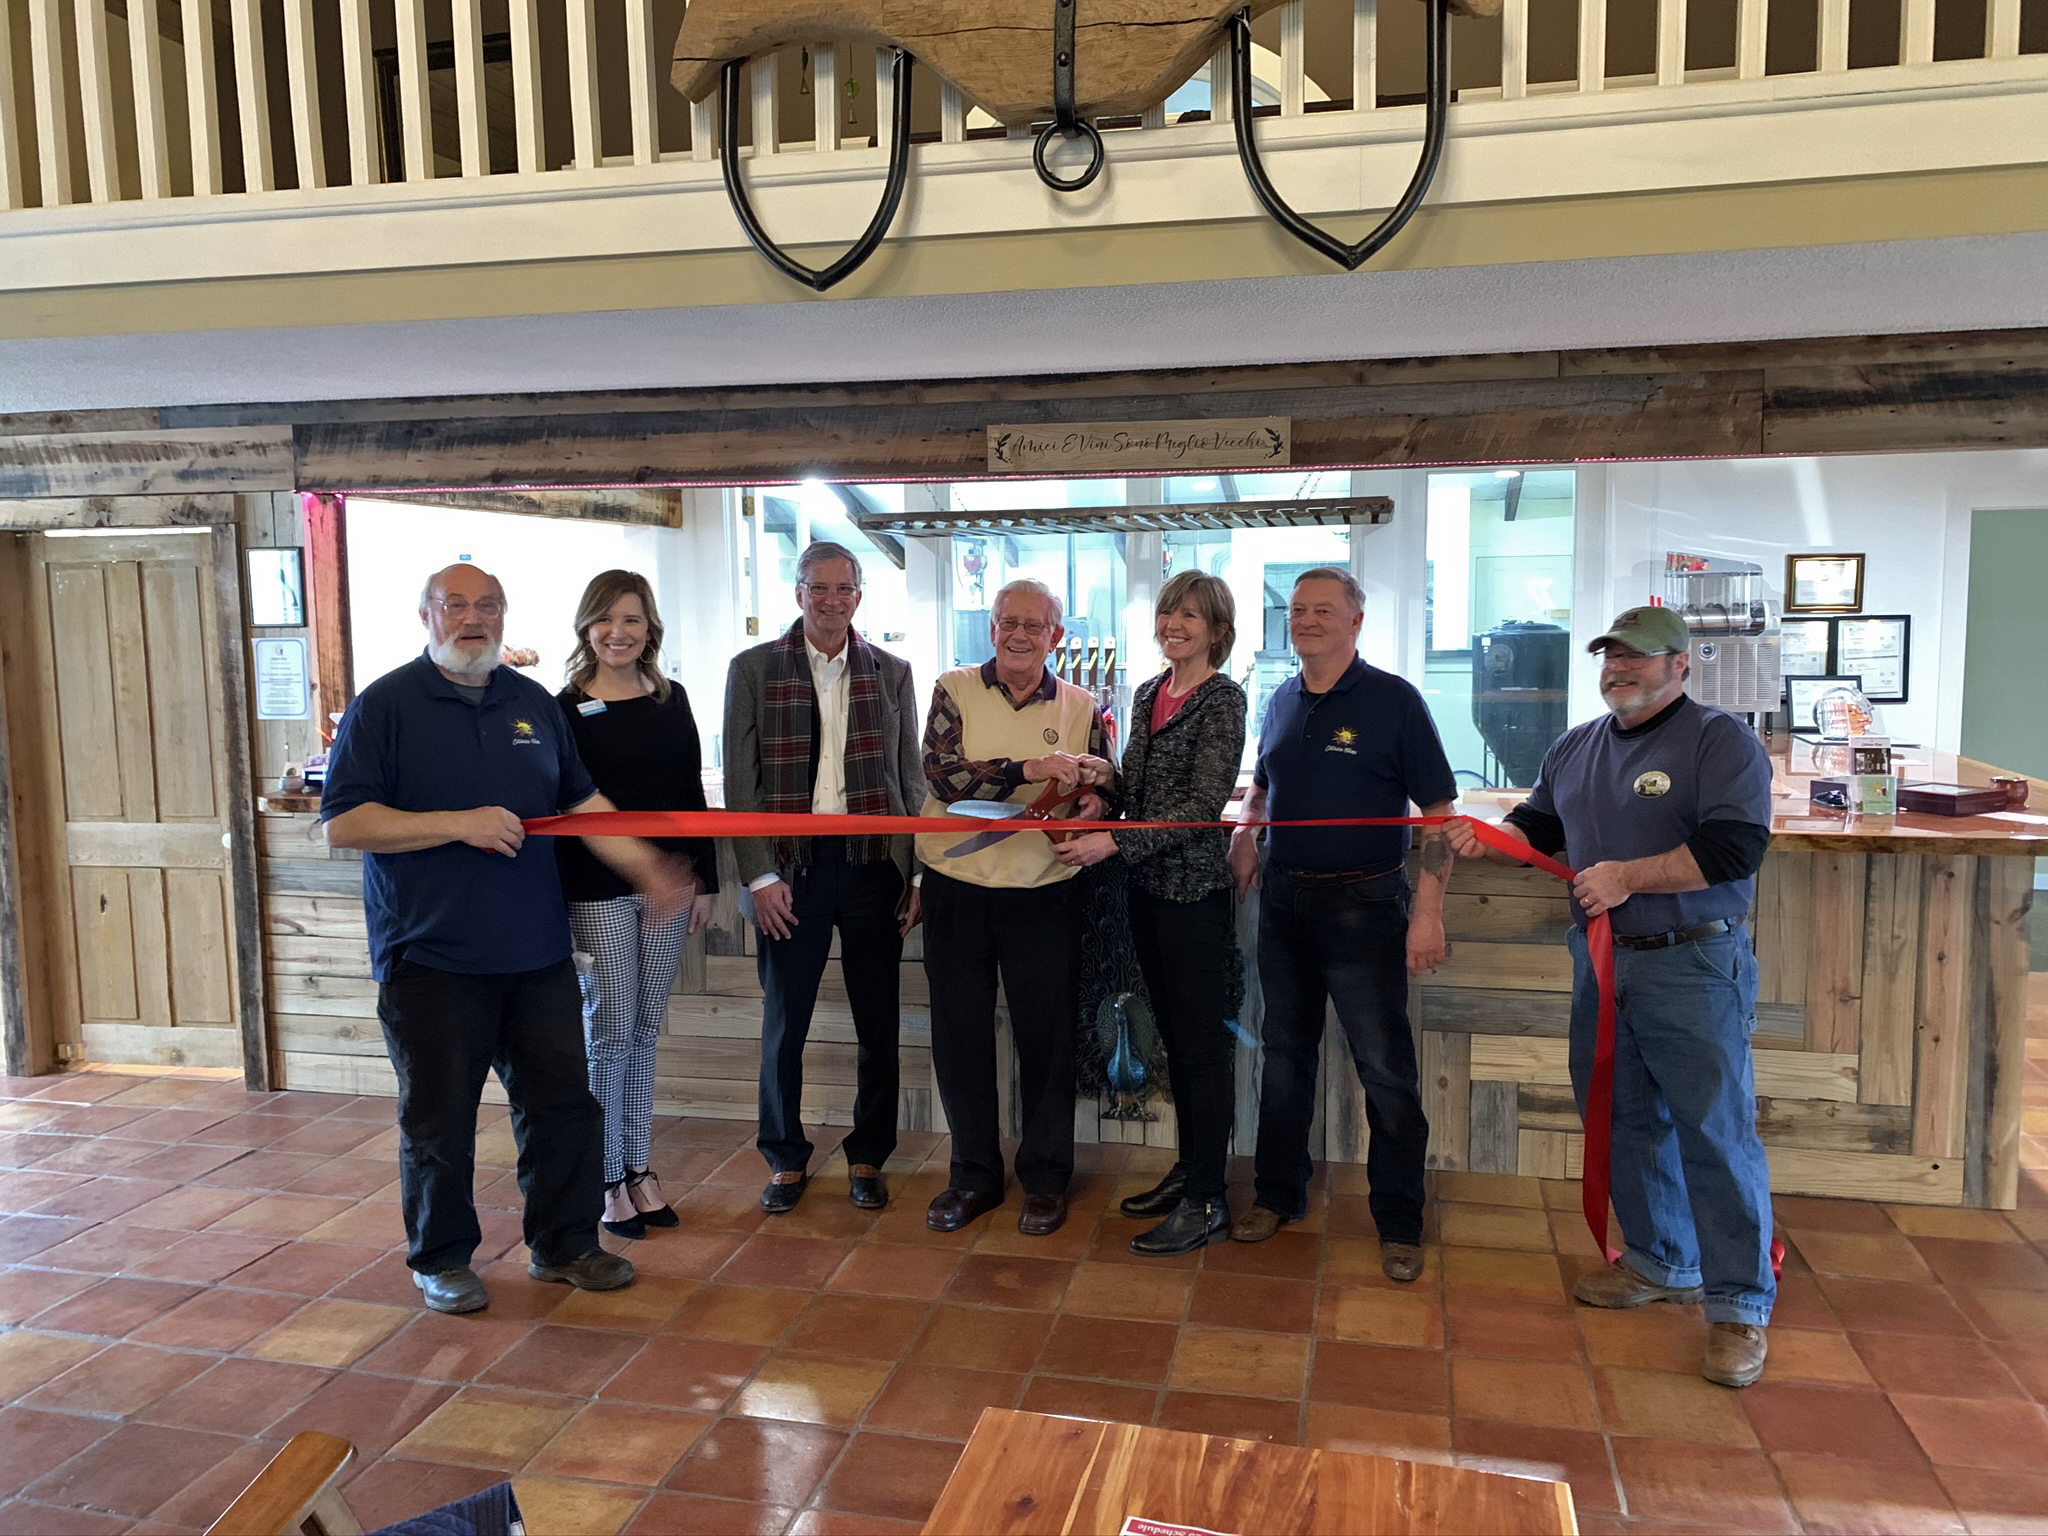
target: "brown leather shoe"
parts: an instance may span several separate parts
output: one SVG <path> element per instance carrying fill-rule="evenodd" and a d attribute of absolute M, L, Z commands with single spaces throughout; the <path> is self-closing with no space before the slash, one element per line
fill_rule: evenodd
<path fill-rule="evenodd" d="M 1709 1381 L 1733 1388 L 1743 1388 L 1755 1383 L 1763 1373 L 1768 1347 L 1765 1328 L 1732 1322 L 1716 1322 L 1710 1326 L 1701 1374 Z"/>
<path fill-rule="evenodd" d="M 1611 1309 L 1629 1309 L 1657 1302 L 1668 1302 L 1683 1305 L 1700 1303 L 1704 1295 L 1703 1287 L 1671 1287 L 1658 1285 L 1637 1273 L 1621 1260 L 1607 1267 L 1585 1274 L 1573 1285 L 1572 1296 L 1582 1304 Z"/>
<path fill-rule="evenodd" d="M 1396 1242 L 1382 1242 L 1381 1247 L 1381 1260 L 1383 1273 L 1392 1280 L 1403 1283 L 1412 1283 L 1420 1277 L 1424 1269 L 1424 1252 L 1420 1245 Z"/>
<path fill-rule="evenodd" d="M 1031 1236 L 1048 1236 L 1058 1231 L 1068 1217 L 1068 1203 L 1064 1194 L 1050 1195 L 1030 1194 L 1025 1198 L 1018 1225 L 1020 1233 Z"/>
<path fill-rule="evenodd" d="M 927 1225 L 932 1231 L 955 1232 L 1004 1203 L 1001 1192 L 979 1193 L 949 1187 L 933 1198 L 927 1210 Z"/>
<path fill-rule="evenodd" d="M 1283 1225 L 1288 1224 L 1291 1219 L 1264 1206 L 1254 1206 L 1233 1223 L 1230 1235 L 1233 1240 L 1248 1243 L 1263 1242 L 1273 1237 Z"/>

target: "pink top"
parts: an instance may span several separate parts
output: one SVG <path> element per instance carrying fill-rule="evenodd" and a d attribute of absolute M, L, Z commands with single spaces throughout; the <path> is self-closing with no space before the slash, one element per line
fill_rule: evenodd
<path fill-rule="evenodd" d="M 1152 733 L 1157 734 L 1196 690 L 1192 688 L 1185 693 L 1178 695 L 1171 693 L 1167 685 L 1163 682 L 1156 694 L 1152 708 L 1150 727 Z"/>

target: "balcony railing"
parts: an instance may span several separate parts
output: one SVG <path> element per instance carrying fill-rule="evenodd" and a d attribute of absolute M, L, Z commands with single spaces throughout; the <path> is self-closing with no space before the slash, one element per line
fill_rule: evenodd
<path fill-rule="evenodd" d="M 621 168 L 675 165 L 672 176 L 702 179 L 716 150 L 713 105 L 684 103 L 668 86 L 669 54 L 682 11 L 674 0 L 0 0 L 0 210 L 232 197 L 399 183 L 619 177 Z M 1720 110 L 1754 101 L 2048 82 L 2048 0 L 1671 0 L 1508 0 L 1498 21 L 1458 20 L 1454 37 L 1457 100 L 1519 119 L 1564 115 L 1624 96 L 1646 108 Z M 1419 132 L 1421 7 L 1412 0 L 1293 0 L 1259 17 L 1261 110 L 1328 130 Z M 888 70 L 871 49 L 821 41 L 749 67 L 747 125 L 758 174 L 773 160 L 871 151 L 888 124 Z M 1229 109 L 1219 59 L 1141 117 L 1104 125 L 1123 143 L 1164 150 Z M 1004 136 L 1002 129 L 928 72 L 919 77 L 916 137 L 941 144 Z M 1023 165 L 1028 142 L 1005 147 Z"/>

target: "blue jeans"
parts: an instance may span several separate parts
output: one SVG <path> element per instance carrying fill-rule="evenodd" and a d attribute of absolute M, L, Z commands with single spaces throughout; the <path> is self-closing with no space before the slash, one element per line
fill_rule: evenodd
<path fill-rule="evenodd" d="M 1370 1208 L 1382 1242 L 1421 1243 L 1428 1125 L 1420 1096 L 1416 1050 L 1407 1010 L 1406 938 L 1410 899 L 1400 874 L 1344 887 L 1298 885 L 1268 860 L 1262 875 L 1258 944 L 1259 975 L 1264 1004 L 1258 1137 L 1255 1158 L 1255 1203 L 1292 1220 L 1305 1215 L 1307 1186 L 1314 1168 L 1308 1152 L 1326 1005 L 1332 1002 L 1366 1095 Z"/>
<path fill-rule="evenodd" d="M 1611 1194 L 1629 1267 L 1659 1286 L 1704 1287 L 1707 1321 L 1768 1325 L 1777 1289 L 1770 1262 L 1771 1210 L 1767 1161 L 1758 1135 L 1750 1040 L 1755 1024 L 1756 962 L 1747 929 L 1739 923 L 1728 932 L 1658 950 L 1615 949 L 1616 1021 Z M 1567 939 L 1575 963 L 1569 1065 L 1582 1119 L 1595 1046 L 1598 1002 L 1583 931 L 1574 926 Z"/>

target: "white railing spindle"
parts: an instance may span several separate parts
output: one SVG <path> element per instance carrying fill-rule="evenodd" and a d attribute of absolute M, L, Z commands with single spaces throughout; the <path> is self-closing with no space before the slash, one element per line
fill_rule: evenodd
<path fill-rule="evenodd" d="M 29 27 L 42 206 L 53 207 L 73 202 L 73 177 L 70 151 L 68 99 L 66 94 L 60 16 L 57 0 L 30 0 Z"/>
<path fill-rule="evenodd" d="M 537 0 L 510 0 L 509 14 L 513 76 L 513 106 L 518 169 L 523 175 L 545 170 L 545 143 L 543 127 Z"/>
<path fill-rule="evenodd" d="M 654 39 L 653 0 L 625 0 L 628 82 L 634 163 L 644 165 L 654 164 L 660 159 L 658 85 Z"/>
<path fill-rule="evenodd" d="M 105 0 L 77 0 L 74 10 L 80 84 L 82 118 L 92 199 L 97 202 L 115 201 L 120 197 L 118 153 L 115 136 Z"/>
<path fill-rule="evenodd" d="M 1352 15 L 1352 99 L 1354 112 L 1375 110 L 1377 91 L 1377 0 L 1353 0 Z"/>
<path fill-rule="evenodd" d="M 232 0 L 231 15 L 245 191 L 271 190 L 275 187 L 261 9 L 260 0 Z"/>
<path fill-rule="evenodd" d="M 839 47 L 836 43 L 811 44 L 813 67 L 813 106 L 814 128 L 813 149 L 818 152 L 836 151 L 840 147 L 841 133 L 838 113 L 841 75 Z M 942 122 L 945 117 L 945 108 L 942 103 Z"/>
<path fill-rule="evenodd" d="M 1577 80 L 1578 90 L 1582 93 L 1604 92 L 1607 48 L 1607 19 L 1606 0 L 1579 0 Z"/>
<path fill-rule="evenodd" d="M 284 18 L 295 153 L 299 188 L 323 187 L 327 184 L 314 43 L 314 0 L 284 0 Z"/>
<path fill-rule="evenodd" d="M 717 96 L 691 103 L 690 114 L 691 158 L 697 161 L 709 161 L 717 154 Z"/>
<path fill-rule="evenodd" d="M 945 143 L 958 143 L 964 141 L 966 112 L 964 97 L 958 88 L 949 83 L 943 83 L 941 89 L 940 115 L 941 131 L 941 141 Z"/>
<path fill-rule="evenodd" d="M 1305 0 L 1287 0 L 1280 9 L 1281 45 L 1281 112 L 1283 117 L 1297 117 L 1303 115 L 1306 100 L 1305 23 Z"/>
<path fill-rule="evenodd" d="M 381 180 L 378 146 L 378 116 L 372 67 L 373 47 L 369 0 L 341 0 L 340 12 L 344 92 L 347 121 L 351 186 L 361 187 Z"/>
<path fill-rule="evenodd" d="M 218 195 L 224 186 L 218 105 L 215 36 L 210 0 L 182 0 L 182 31 L 186 70 L 191 169 L 194 196 Z"/>
<path fill-rule="evenodd" d="M 162 66 L 159 0 L 128 0 L 129 40 L 132 91 L 134 96 L 141 197 L 158 200 L 171 192 L 170 161 Z M 4 49 L 4 24 L 0 24 L 0 49 Z M 0 135 L 4 135 L 6 125 L 0 125 Z"/>
<path fill-rule="evenodd" d="M 1766 72 L 1768 25 L 1767 0 L 1738 0 L 1737 27 L 1737 73 L 1739 79 L 1752 80 L 1764 78 Z"/>
<path fill-rule="evenodd" d="M 473 178 L 489 175 L 489 143 L 483 77 L 481 0 L 452 0 L 451 19 L 457 94 L 457 118 L 459 153 L 462 177 Z"/>
<path fill-rule="evenodd" d="M 1529 57 L 1528 0 L 1506 0 L 1502 14 L 1502 34 L 1500 72 L 1502 99 L 1507 100 L 1523 100 L 1527 94 Z"/>
<path fill-rule="evenodd" d="M 436 172 L 427 79 L 425 10 L 424 0 L 396 0 L 395 14 L 402 155 L 406 181 L 433 180 Z"/>
<path fill-rule="evenodd" d="M 1233 117 L 1231 74 L 1231 52 L 1227 42 L 1212 57 L 1208 65 L 1210 88 L 1212 122 L 1230 122 Z"/>
<path fill-rule="evenodd" d="M 779 57 L 772 52 L 753 59 L 747 70 L 752 111 L 751 126 L 752 147 L 757 158 L 779 153 Z"/>
<path fill-rule="evenodd" d="M 0 85 L 7 87 L 0 94 L 6 105 L 0 112 L 0 209 L 13 209 L 25 206 L 21 140 L 14 105 L 19 94 L 14 72 L 13 7 L 0 3 Z"/>
<path fill-rule="evenodd" d="M 1849 0 L 1821 0 L 1817 60 L 1817 69 L 1823 74 L 1839 74 L 1848 71 L 1849 51 Z"/>
<path fill-rule="evenodd" d="M 598 99 L 596 20 L 594 0 L 569 0 L 567 11 L 567 48 L 572 127 L 576 167 L 587 170 L 598 168 L 602 152 Z"/>
<path fill-rule="evenodd" d="M 1935 0 L 1903 0 L 1901 11 L 1901 31 L 1899 47 L 1900 64 L 1925 64 L 1933 61 L 1935 29 Z"/>
<path fill-rule="evenodd" d="M 1656 71 L 1658 86 L 1682 85 L 1685 80 L 1685 61 L 1687 10 L 1686 0 L 1658 0 Z"/>
<path fill-rule="evenodd" d="M 895 107 L 895 96 L 892 51 L 879 48 L 874 51 L 873 68 L 876 121 L 875 147 L 886 151 L 893 150 L 893 115 Z"/>
<path fill-rule="evenodd" d="M 1986 56 L 1992 59 L 2008 59 L 2018 57 L 2021 31 L 2021 0 L 1989 0 L 1986 21 Z"/>

